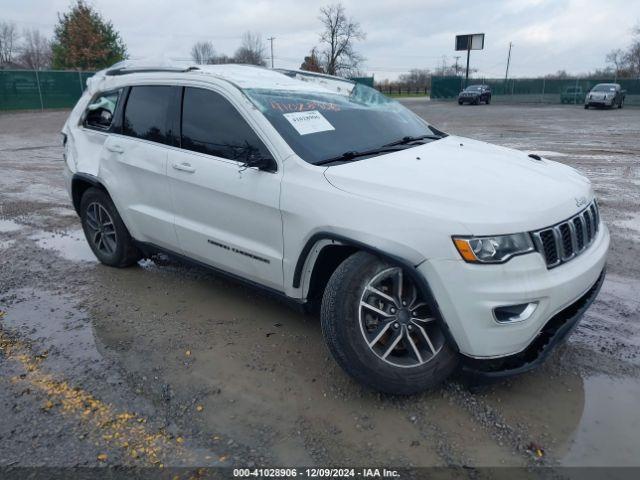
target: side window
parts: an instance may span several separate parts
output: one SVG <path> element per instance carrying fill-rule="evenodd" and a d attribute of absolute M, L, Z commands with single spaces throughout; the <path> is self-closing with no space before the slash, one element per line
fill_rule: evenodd
<path fill-rule="evenodd" d="M 271 158 L 267 149 L 236 109 L 225 99 L 220 95 L 209 90 L 186 87 L 184 91 L 182 115 L 182 148 L 232 160 L 245 161 L 251 158 Z"/>
<path fill-rule="evenodd" d="M 120 88 L 119 90 L 102 93 L 93 101 L 88 105 L 84 123 L 86 127 L 102 130 L 108 130 L 111 126 L 113 122 L 114 113 L 122 91 Z"/>
<path fill-rule="evenodd" d="M 171 137 L 168 128 L 168 112 L 172 97 L 172 86 L 133 86 L 130 91 L 125 108 L 123 126 L 123 134 L 129 136 L 166 144 L 171 144 Z"/>

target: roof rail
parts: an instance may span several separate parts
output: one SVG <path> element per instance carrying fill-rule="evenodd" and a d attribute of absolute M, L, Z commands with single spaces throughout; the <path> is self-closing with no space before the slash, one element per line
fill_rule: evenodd
<path fill-rule="evenodd" d="M 188 71 L 198 70 L 199 68 L 195 66 L 190 66 L 185 68 L 175 67 L 153 67 L 123 67 L 112 69 L 107 70 L 104 75 L 110 76 L 127 75 L 125 74 L 142 73 L 167 72 L 179 73 L 190 72 Z"/>

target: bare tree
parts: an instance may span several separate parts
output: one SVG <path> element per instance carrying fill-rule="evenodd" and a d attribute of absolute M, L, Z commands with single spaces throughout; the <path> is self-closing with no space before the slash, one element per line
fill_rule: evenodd
<path fill-rule="evenodd" d="M 407 73 L 399 75 L 397 83 L 406 88 L 411 89 L 423 89 L 429 87 L 431 83 L 431 78 L 432 72 L 428 69 L 412 69 Z"/>
<path fill-rule="evenodd" d="M 248 31 L 243 34 L 241 46 L 239 47 L 234 56 L 235 61 L 238 63 L 250 64 L 262 66 L 266 66 L 266 49 L 263 41 L 261 35 Z"/>
<path fill-rule="evenodd" d="M 211 41 L 200 41 L 193 45 L 191 52 L 191 57 L 195 63 L 200 64 L 210 64 L 215 63 L 216 55 L 215 50 Z"/>
<path fill-rule="evenodd" d="M 623 50 L 618 48 L 611 51 L 606 55 L 606 62 L 612 65 L 615 71 L 616 78 L 618 77 L 624 65 L 624 54 Z"/>
<path fill-rule="evenodd" d="M 51 65 L 52 55 L 51 46 L 49 40 L 36 29 L 25 30 L 23 34 L 23 40 L 18 58 L 20 64 L 25 67 L 30 69 L 37 70 L 47 68 Z"/>
<path fill-rule="evenodd" d="M 8 64 L 14 61 L 14 56 L 19 37 L 15 24 L 11 22 L 0 22 L 0 64 Z"/>
<path fill-rule="evenodd" d="M 359 23 L 347 17 L 343 5 L 339 3 L 320 8 L 320 18 L 325 30 L 320 34 L 321 56 L 321 62 L 325 72 L 332 75 L 348 75 L 355 71 L 365 59 L 354 50 L 354 42 L 365 39 L 366 35 L 361 28 Z"/>
<path fill-rule="evenodd" d="M 640 23 L 633 29 L 634 38 L 632 42 L 624 56 L 624 60 L 628 69 L 630 74 L 635 77 L 640 79 Z"/>

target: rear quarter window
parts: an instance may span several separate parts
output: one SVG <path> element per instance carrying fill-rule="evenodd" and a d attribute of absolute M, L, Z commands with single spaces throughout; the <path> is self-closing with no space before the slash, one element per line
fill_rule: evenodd
<path fill-rule="evenodd" d="M 122 89 L 106 92 L 98 95 L 87 107 L 84 118 L 84 127 L 100 130 L 107 130 L 112 126 L 116 109 L 122 93 Z"/>

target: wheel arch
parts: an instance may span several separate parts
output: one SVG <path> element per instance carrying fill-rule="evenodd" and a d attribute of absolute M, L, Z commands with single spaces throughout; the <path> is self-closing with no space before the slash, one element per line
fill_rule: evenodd
<path fill-rule="evenodd" d="M 111 197 L 107 189 L 96 176 L 84 173 L 78 172 L 73 174 L 71 182 L 71 193 L 73 206 L 79 216 L 80 214 L 80 205 L 82 197 L 88 188 L 95 187 L 104 191 Z"/>
<path fill-rule="evenodd" d="M 421 293 L 429 304 L 451 348 L 459 353 L 459 349 L 440 310 L 439 306 L 427 281 L 417 268 L 422 262 L 416 264 L 400 256 L 388 252 L 361 241 L 330 232 L 321 232 L 313 235 L 305 244 L 296 263 L 293 278 L 293 288 L 299 288 L 308 285 L 307 298 L 309 306 L 313 309 L 314 301 L 321 296 L 330 277 L 338 266 L 347 258 L 356 252 L 365 251 L 403 269 L 408 274 L 420 289 Z M 307 277 L 303 283 L 303 276 Z"/>

